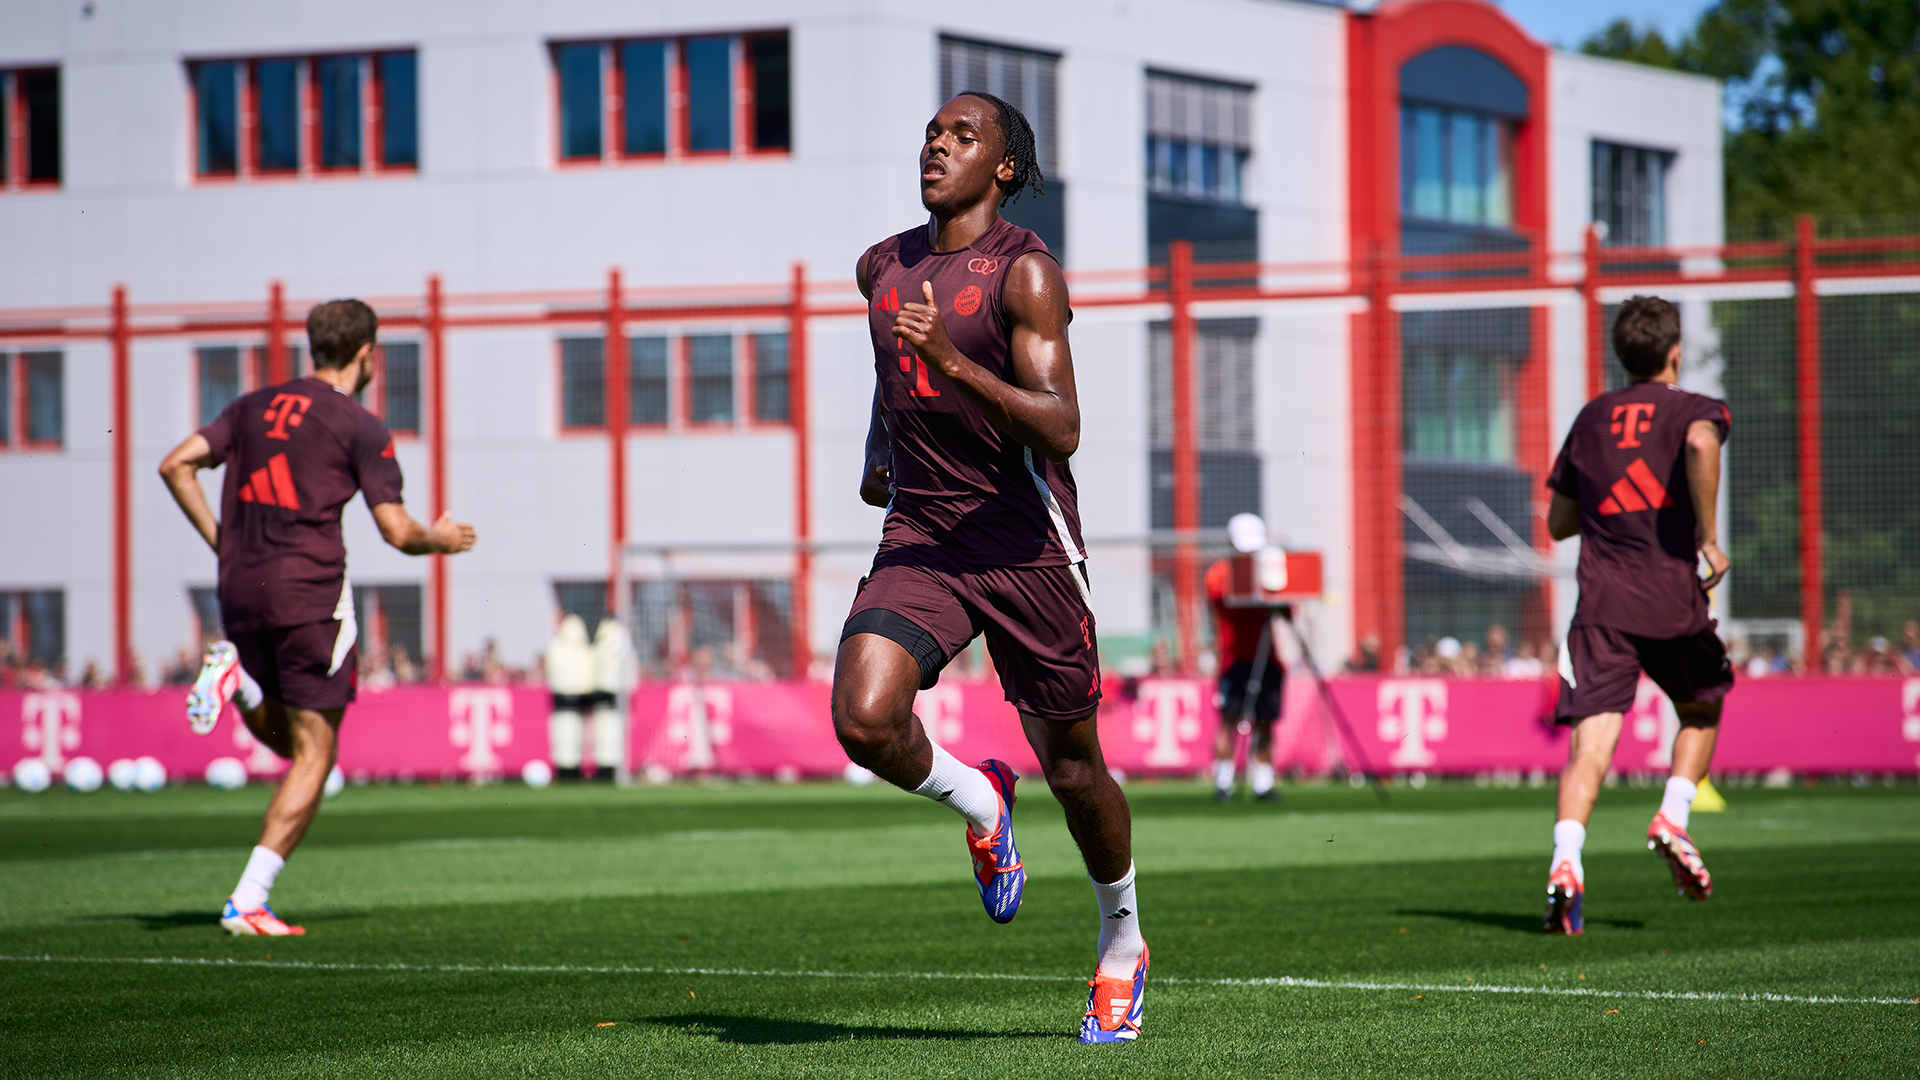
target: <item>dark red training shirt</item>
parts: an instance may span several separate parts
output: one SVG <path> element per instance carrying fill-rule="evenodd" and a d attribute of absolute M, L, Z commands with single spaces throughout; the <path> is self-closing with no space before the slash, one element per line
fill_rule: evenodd
<path fill-rule="evenodd" d="M 200 432 L 210 444 L 215 462 L 227 464 L 221 500 L 218 591 L 223 625 L 229 633 L 296 626 L 334 618 L 345 588 L 346 554 L 341 528 L 341 508 L 360 491 L 368 507 L 401 500 L 402 478 L 386 426 L 350 396 L 317 379 L 307 378 L 241 396 Z"/>
<path fill-rule="evenodd" d="M 1002 219 L 964 250 L 932 251 L 923 225 L 876 244 L 869 255 L 870 323 L 881 404 L 891 447 L 895 495 L 885 521 L 879 561 L 916 547 L 915 557 L 935 547 L 943 558 L 965 565 L 1018 566 L 1062 565 L 1084 561 L 1074 478 L 1067 464 L 1051 462 L 993 427 L 975 404 L 924 363 L 892 331 L 897 313 L 905 303 L 925 303 L 921 283 L 930 282 L 949 335 L 958 351 L 999 378 L 1011 382 L 1011 320 L 1002 305 L 1002 289 L 1012 262 L 1030 252 L 1053 256 L 1035 233 Z"/>
<path fill-rule="evenodd" d="M 1603 627 L 1660 640 L 1696 634 L 1710 624 L 1709 607 L 1698 576 L 1698 527 L 1685 466 L 1685 438 L 1692 421 L 1707 420 L 1717 425 L 1723 443 L 1730 433 L 1731 419 L 1727 403 L 1662 382 L 1646 381 L 1605 394 L 1586 405 L 1576 419 L 1546 484 L 1550 489 L 1579 501 L 1581 544 L 1578 568 L 1579 597 L 1572 624 Z"/>

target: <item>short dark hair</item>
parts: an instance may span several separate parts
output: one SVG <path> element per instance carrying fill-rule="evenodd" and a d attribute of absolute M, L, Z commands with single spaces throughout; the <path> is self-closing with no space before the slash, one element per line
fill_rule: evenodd
<path fill-rule="evenodd" d="M 351 362 L 362 347 L 376 342 L 379 318 L 368 305 L 357 299 L 340 299 L 322 303 L 312 308 L 306 323 L 310 353 L 316 369 L 340 368 Z"/>
<path fill-rule="evenodd" d="M 1031 190 L 1036 198 L 1044 195 L 1044 178 L 1038 163 L 1035 136 L 1030 123 L 1016 107 L 996 96 L 980 91 L 968 90 L 954 96 L 971 96 L 987 102 L 995 107 L 1005 144 L 1005 155 L 1013 159 L 1014 175 L 1009 181 L 998 182 L 1002 192 L 1001 205 L 1016 202 L 1024 190 Z"/>
<path fill-rule="evenodd" d="M 1653 296 L 1635 295 L 1620 305 L 1612 330 L 1612 341 L 1615 354 L 1621 364 L 1630 374 L 1639 378 L 1651 378 L 1665 369 L 1670 351 L 1681 339 L 1681 321 L 1678 309 L 1669 301 Z"/>

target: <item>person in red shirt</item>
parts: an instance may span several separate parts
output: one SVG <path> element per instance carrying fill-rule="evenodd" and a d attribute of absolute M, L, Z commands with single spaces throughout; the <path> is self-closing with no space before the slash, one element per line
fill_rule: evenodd
<path fill-rule="evenodd" d="M 357 637 L 341 527 L 341 510 L 357 494 L 362 494 L 386 543 L 408 554 L 457 553 L 473 547 L 475 529 L 444 514 L 429 528 L 412 519 L 401 502 L 402 478 L 387 427 L 353 397 L 371 381 L 377 317 L 359 300 L 335 300 L 315 307 L 307 320 L 312 375 L 237 397 L 215 420 L 171 450 L 158 470 L 184 514 L 218 556 L 218 600 L 227 640 L 211 643 L 188 703 L 189 721 L 200 735 L 211 732 L 228 701 L 238 697 L 242 717 L 253 736 L 291 763 L 266 813 L 259 840 L 219 921 L 236 935 L 281 936 L 305 933 L 277 918 L 266 902 L 278 873 L 315 818 L 337 756 L 337 729 L 356 691 Z M 220 517 L 214 517 L 196 473 L 225 464 Z"/>
<path fill-rule="evenodd" d="M 1203 580 L 1214 621 L 1217 664 L 1216 704 L 1221 720 L 1215 743 L 1214 780 L 1216 803 L 1230 801 L 1234 782 L 1234 737 L 1240 723 L 1247 715 L 1247 694 L 1254 693 L 1247 776 L 1254 799 L 1265 802 L 1278 801 L 1271 758 L 1272 729 L 1281 712 L 1286 671 L 1277 658 L 1277 643 L 1271 628 L 1274 611 L 1264 607 L 1229 607 L 1226 602 L 1231 576 L 1230 562 L 1222 559 L 1209 567 Z M 1267 545 L 1267 529 L 1259 516 L 1242 512 L 1228 522 L 1229 539 L 1236 551 L 1247 555 Z M 1255 662 L 1264 659 L 1257 687 L 1251 686 Z"/>
<path fill-rule="evenodd" d="M 1549 529 L 1555 540 L 1582 537 L 1577 576 L 1580 594 L 1559 664 L 1560 694 L 1555 718 L 1572 729 L 1568 762 L 1560 777 L 1545 931 L 1577 935 L 1583 928 L 1584 875 L 1580 857 L 1588 821 L 1643 670 L 1672 700 L 1680 722 L 1664 798 L 1647 831 L 1648 846 L 1666 858 L 1680 893 L 1698 901 L 1712 895 L 1711 878 L 1686 830 L 1696 788 L 1707 775 L 1724 698 L 1733 685 L 1733 672 L 1708 606 L 1708 591 L 1726 575 L 1730 561 L 1717 542 L 1716 504 L 1720 475 L 1720 449 L 1732 426 L 1727 403 L 1677 387 L 1682 360 L 1680 312 L 1658 297 L 1635 296 L 1621 306 L 1611 333 L 1616 354 L 1634 381 L 1597 398 L 1579 412 L 1550 475 Z M 1710 571 L 1704 581 L 1697 572 L 1703 557 Z"/>

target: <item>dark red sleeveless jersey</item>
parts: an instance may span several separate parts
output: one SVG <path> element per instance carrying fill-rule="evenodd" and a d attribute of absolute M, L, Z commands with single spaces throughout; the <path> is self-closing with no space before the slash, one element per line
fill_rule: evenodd
<path fill-rule="evenodd" d="M 360 491 L 368 507 L 401 500 L 402 478 L 386 425 L 348 395 L 317 379 L 306 378 L 241 396 L 200 432 L 209 442 L 215 461 L 227 464 L 222 491 L 218 589 L 223 627 L 232 634 L 336 619 L 345 602 L 346 554 L 341 527 L 342 507 Z"/>
<path fill-rule="evenodd" d="M 1578 568 L 1579 597 L 1572 624 L 1606 627 L 1645 637 L 1670 639 L 1698 633 L 1710 624 L 1709 608 L 1698 578 L 1698 526 L 1685 465 L 1685 438 L 1693 420 L 1713 421 L 1724 443 L 1732 423 L 1727 403 L 1662 382 L 1646 381 L 1604 394 L 1586 405 L 1575 420 L 1547 482 L 1548 488 L 1579 501 L 1581 545 Z"/>
<path fill-rule="evenodd" d="M 876 564 L 928 554 L 959 564 L 985 566 L 1039 566 L 1078 563 L 1085 559 L 1073 477 L 1068 465 L 1050 461 L 995 429 L 971 400 L 925 364 L 891 331 L 902 304 L 926 302 L 921 283 L 930 282 L 949 335 L 958 351 L 999 378 L 1010 382 L 1011 323 L 1002 305 L 1002 290 L 1013 260 L 1032 252 L 1053 258 L 1036 234 L 1000 219 L 969 247 L 947 253 L 931 250 L 925 225 L 903 232 L 876 245 L 869 254 L 870 325 L 881 405 L 892 452 L 894 492 Z"/>

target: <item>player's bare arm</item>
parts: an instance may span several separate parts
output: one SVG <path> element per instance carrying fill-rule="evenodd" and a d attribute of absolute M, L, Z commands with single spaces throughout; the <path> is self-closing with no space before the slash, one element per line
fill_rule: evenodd
<path fill-rule="evenodd" d="M 877 384 L 872 401 L 869 431 L 866 438 L 860 489 L 860 497 L 865 504 L 883 508 L 890 504 L 892 495 L 891 448 L 887 438 L 885 420 Z M 869 258 L 873 252 L 870 248 L 860 256 L 856 266 L 856 283 L 862 295 L 870 300 Z"/>
<path fill-rule="evenodd" d="M 1686 438 L 1685 462 L 1692 502 L 1699 528 L 1699 550 L 1709 563 L 1710 575 L 1702 581 L 1702 589 L 1710 590 L 1724 578 L 1730 566 L 1730 559 L 1717 543 L 1717 500 L 1720 477 L 1721 440 L 1718 426 L 1709 420 L 1695 420 L 1689 426 Z"/>
<path fill-rule="evenodd" d="M 474 546 L 476 535 L 472 525 L 455 521 L 449 512 L 443 512 L 430 528 L 412 518 L 401 503 L 389 502 L 372 507 L 372 514 L 383 539 L 391 546 L 409 555 L 450 554 L 467 551 Z"/>
<path fill-rule="evenodd" d="M 212 550 L 218 553 L 219 523 L 196 476 L 200 470 L 214 467 L 212 450 L 207 438 L 196 432 L 169 452 L 159 466 L 159 473 L 183 513 Z"/>
<path fill-rule="evenodd" d="M 1555 491 L 1550 504 L 1548 514 L 1549 535 L 1556 541 L 1568 540 L 1579 533 L 1579 505 L 1578 500 Z"/>
<path fill-rule="evenodd" d="M 1009 271 L 1002 299 L 1011 321 L 1011 383 L 996 377 L 959 352 L 951 342 L 930 285 L 923 284 L 925 303 L 906 303 L 896 318 L 894 334 L 909 343 L 919 357 L 963 392 L 999 431 L 1055 461 L 1064 463 L 1078 449 L 1080 418 L 1067 331 L 1068 313 L 1066 284 L 1056 262 L 1036 253 L 1020 257 Z"/>

